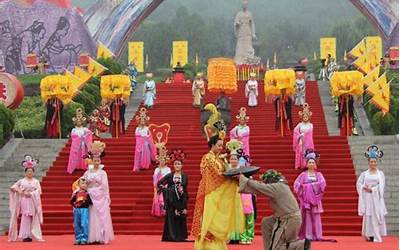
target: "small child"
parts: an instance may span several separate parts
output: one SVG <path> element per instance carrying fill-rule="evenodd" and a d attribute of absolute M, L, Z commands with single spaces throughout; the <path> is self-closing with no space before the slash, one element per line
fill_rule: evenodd
<path fill-rule="evenodd" d="M 79 178 L 79 188 L 73 192 L 72 197 L 70 201 L 71 205 L 75 208 L 73 209 L 74 213 L 74 223 L 75 241 L 75 245 L 86 245 L 88 240 L 89 224 L 89 205 L 92 205 L 92 202 L 88 192 L 87 191 L 87 184 L 85 178 Z"/>

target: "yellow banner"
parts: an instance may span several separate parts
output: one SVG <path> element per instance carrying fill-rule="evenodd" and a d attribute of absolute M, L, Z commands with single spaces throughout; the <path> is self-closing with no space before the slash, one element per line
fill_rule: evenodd
<path fill-rule="evenodd" d="M 366 46 L 365 39 L 363 39 L 348 53 L 352 56 L 357 58 L 360 57 L 366 53 Z"/>
<path fill-rule="evenodd" d="M 140 72 L 144 72 L 144 42 L 129 42 L 128 45 L 128 64 L 130 63 L 134 63 L 139 73 Z"/>
<path fill-rule="evenodd" d="M 370 96 L 374 96 L 380 94 L 383 90 L 386 94 L 387 93 L 389 89 L 389 85 L 387 82 L 387 80 L 386 73 L 384 73 L 373 83 L 366 89 L 366 91 Z"/>
<path fill-rule="evenodd" d="M 179 62 L 182 67 L 188 63 L 188 41 L 173 41 L 173 67 L 176 67 L 177 63 Z"/>
<path fill-rule="evenodd" d="M 376 57 L 376 60 L 379 61 L 382 56 L 382 41 L 381 37 L 377 36 L 369 36 L 365 38 L 366 48 L 367 52 L 371 54 Z"/>
<path fill-rule="evenodd" d="M 323 38 L 320 38 L 320 59 L 324 59 L 328 58 L 328 54 L 330 54 L 332 58 L 334 58 L 336 61 L 336 38 L 334 37 L 327 37 Z"/>
<path fill-rule="evenodd" d="M 89 58 L 88 73 L 93 77 L 95 77 L 102 74 L 103 72 L 107 70 L 107 68 L 93 59 L 91 58 Z"/>
<path fill-rule="evenodd" d="M 79 88 L 84 84 L 91 79 L 92 76 L 87 72 L 85 70 L 78 66 L 75 66 L 74 71 L 74 76 L 80 79 L 80 86 Z"/>
<path fill-rule="evenodd" d="M 105 58 L 105 59 L 109 58 L 113 58 L 115 56 L 105 45 L 100 42 L 98 45 L 97 54 L 97 59 L 101 58 Z"/>
<path fill-rule="evenodd" d="M 362 94 L 364 90 L 362 81 L 363 75 L 361 72 L 357 71 L 340 71 L 342 72 L 337 71 L 339 72 L 334 72 L 333 76 L 332 76 L 330 81 L 331 83 L 331 87 L 332 95 L 338 97 L 344 94 L 349 94 L 357 96 L 362 95 Z"/>
<path fill-rule="evenodd" d="M 364 85 L 366 86 L 370 86 L 373 83 L 379 78 L 380 68 L 381 67 L 377 66 L 365 76 L 364 76 L 362 80 Z"/>

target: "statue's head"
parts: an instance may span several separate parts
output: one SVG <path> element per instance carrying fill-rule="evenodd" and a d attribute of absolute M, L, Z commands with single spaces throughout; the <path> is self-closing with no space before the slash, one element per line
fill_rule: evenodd
<path fill-rule="evenodd" d="M 250 1 L 246 0 L 242 0 L 241 3 L 242 1 L 242 7 L 245 11 L 248 7 L 248 2 Z"/>

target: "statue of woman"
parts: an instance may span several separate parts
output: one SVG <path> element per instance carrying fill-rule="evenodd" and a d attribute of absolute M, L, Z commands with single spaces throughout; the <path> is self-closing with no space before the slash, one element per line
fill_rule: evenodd
<path fill-rule="evenodd" d="M 237 41 L 235 55 L 235 60 L 236 64 L 258 64 L 261 58 L 255 57 L 254 47 L 253 49 L 252 40 L 255 39 L 256 41 L 255 27 L 253 17 L 251 13 L 247 10 L 248 4 L 248 0 L 242 0 L 242 10 L 238 12 L 235 18 L 234 25 L 234 30 Z"/>

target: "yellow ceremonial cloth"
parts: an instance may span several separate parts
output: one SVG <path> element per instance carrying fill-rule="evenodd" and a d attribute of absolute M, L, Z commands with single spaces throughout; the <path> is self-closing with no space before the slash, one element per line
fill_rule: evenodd
<path fill-rule="evenodd" d="M 240 196 L 238 192 L 238 185 L 236 181 L 230 179 L 226 179 L 221 175 L 224 170 L 222 162 L 214 152 L 210 152 L 203 157 L 201 164 L 202 179 L 200 182 L 196 200 L 196 204 L 194 214 L 192 230 L 192 234 L 195 238 L 195 250 L 223 250 L 227 249 L 226 244 L 230 233 L 235 232 L 243 232 L 245 223 L 243 210 L 241 204 Z M 213 240 L 206 239 L 210 234 L 213 236 Z"/>

